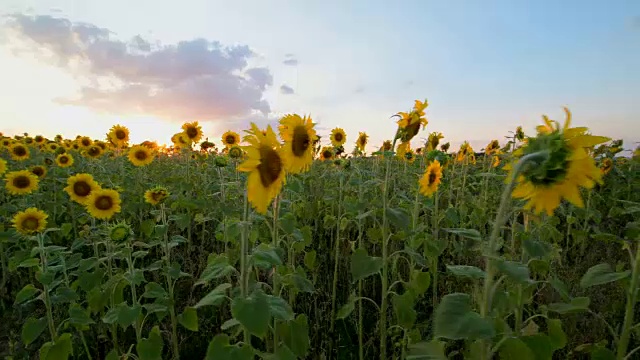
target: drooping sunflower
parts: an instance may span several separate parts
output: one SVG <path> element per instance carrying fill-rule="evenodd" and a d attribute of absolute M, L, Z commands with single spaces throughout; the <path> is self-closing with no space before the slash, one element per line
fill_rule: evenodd
<path fill-rule="evenodd" d="M 319 159 L 323 161 L 333 159 L 334 155 L 333 149 L 330 147 L 325 146 L 325 147 L 322 148 L 319 155 Z"/>
<path fill-rule="evenodd" d="M 331 131 L 330 140 L 333 146 L 337 148 L 338 147 L 342 146 L 346 141 L 346 134 L 342 128 L 335 128 Z"/>
<path fill-rule="evenodd" d="M 97 189 L 99 190 L 92 191 L 89 197 L 86 201 L 85 206 L 90 215 L 95 218 L 98 219 L 108 220 L 121 211 L 121 200 L 118 191 L 111 189 Z"/>
<path fill-rule="evenodd" d="M 266 213 L 269 203 L 278 195 L 285 181 L 285 170 L 282 147 L 278 141 L 274 132 L 269 125 L 264 136 L 248 135 L 243 140 L 250 144 L 244 148 L 248 158 L 238 166 L 238 171 L 249 172 L 247 183 L 248 200 L 257 211 L 262 214 Z M 251 123 L 252 130 L 248 131 L 249 134 L 255 134 L 260 131 L 256 125 Z"/>
<path fill-rule="evenodd" d="M 312 142 L 316 137 L 316 133 L 314 129 L 314 125 L 311 118 L 306 116 L 302 117 L 296 114 L 284 116 L 280 121 L 279 131 L 281 138 L 284 142 L 282 153 L 285 169 L 288 172 L 294 174 L 303 172 L 308 170 L 313 160 L 313 151 Z"/>
<path fill-rule="evenodd" d="M 5 159 L 0 158 L 0 175 L 3 175 L 7 170 L 7 163 Z"/>
<path fill-rule="evenodd" d="M 221 139 L 223 144 L 228 148 L 234 145 L 238 145 L 240 142 L 240 135 L 237 133 L 232 131 L 228 131 L 223 134 Z M 263 131 L 259 130 L 257 130 L 261 132 Z M 252 134 L 255 135 L 257 134 Z"/>
<path fill-rule="evenodd" d="M 87 150 L 92 144 L 93 146 L 93 141 L 87 136 L 82 136 L 77 139 L 77 144 L 78 144 L 80 148 Z"/>
<path fill-rule="evenodd" d="M 111 127 L 111 128 L 107 136 L 108 141 L 118 148 L 122 148 L 126 147 L 129 141 L 129 135 L 130 133 L 128 128 L 124 126 L 120 125 L 115 125 Z"/>
<path fill-rule="evenodd" d="M 518 157 L 536 153 L 547 152 L 548 156 L 533 166 L 526 166 L 516 179 L 517 184 L 511 196 L 526 200 L 525 209 L 530 209 L 535 213 L 545 212 L 551 216 L 563 198 L 578 207 L 583 207 L 583 203 L 580 193 L 580 188 L 591 189 L 597 183 L 602 183 L 603 172 L 596 166 L 594 159 L 589 155 L 589 149 L 610 139 L 605 137 L 588 135 L 586 127 L 571 128 L 571 112 L 565 107 L 566 119 L 563 127 L 556 121 L 551 121 L 544 115 L 545 125 L 538 127 L 538 134 L 535 138 L 531 138 L 524 147 L 517 150 L 514 155 Z M 511 166 L 505 167 L 513 171 Z"/>
<path fill-rule="evenodd" d="M 499 166 L 501 162 L 500 157 L 496 155 L 495 154 L 492 158 L 492 167 L 495 168 Z"/>
<path fill-rule="evenodd" d="M 427 99 L 423 102 L 419 100 L 415 100 L 414 108 L 409 113 L 401 112 L 397 114 L 400 118 L 397 123 L 401 131 L 399 134 L 402 142 L 408 142 L 418 134 L 421 124 L 424 129 L 428 123 L 424 111 L 428 105 Z"/>
<path fill-rule="evenodd" d="M 600 166 L 600 168 L 603 174 L 608 174 L 613 168 L 613 162 L 611 158 L 604 158 L 601 163 Z"/>
<path fill-rule="evenodd" d="M 9 151 L 12 158 L 13 159 L 17 161 L 23 161 L 30 158 L 30 152 L 27 146 L 21 143 L 15 143 L 11 145 L 10 144 Z"/>
<path fill-rule="evenodd" d="M 198 122 L 196 121 L 190 123 L 186 123 L 182 125 L 182 129 L 187 136 L 191 141 L 192 142 L 197 142 L 201 139 L 203 134 L 202 129 Z"/>
<path fill-rule="evenodd" d="M 364 152 L 368 141 L 368 135 L 364 132 L 359 132 L 359 134 L 358 138 L 356 142 L 356 147 L 362 152 Z"/>
<path fill-rule="evenodd" d="M 90 158 L 95 159 L 99 158 L 103 153 L 103 151 L 101 147 L 95 144 L 94 144 L 90 146 L 84 152 L 85 155 Z"/>
<path fill-rule="evenodd" d="M 442 176 L 442 168 L 440 162 L 437 160 L 435 160 L 430 163 L 425 172 L 419 181 L 420 191 L 424 195 L 430 197 L 437 191 L 438 187 L 441 182 Z"/>
<path fill-rule="evenodd" d="M 128 158 L 133 165 L 138 166 L 145 166 L 149 164 L 153 161 L 154 157 L 153 153 L 150 149 L 145 146 L 141 145 L 135 145 L 129 149 L 128 154 Z"/>
<path fill-rule="evenodd" d="M 446 143 L 441 145 L 441 151 L 445 152 L 445 153 L 449 150 L 450 146 L 450 143 L 448 142 Z"/>
<path fill-rule="evenodd" d="M 74 162 L 72 155 L 67 153 L 59 154 L 56 158 L 56 164 L 61 167 L 64 168 L 72 166 Z"/>
<path fill-rule="evenodd" d="M 146 191 L 144 195 L 145 201 L 146 202 L 152 205 L 157 205 L 163 202 L 169 195 L 169 191 L 164 187 L 160 186 L 157 186 L 153 188 Z"/>
<path fill-rule="evenodd" d="M 47 171 L 45 167 L 40 165 L 38 165 L 31 168 L 30 171 L 40 179 L 41 179 L 46 175 Z"/>
<path fill-rule="evenodd" d="M 498 140 L 492 140 L 485 148 L 485 153 L 486 155 L 490 155 L 494 154 L 500 150 L 500 146 Z"/>
<path fill-rule="evenodd" d="M 39 181 L 37 176 L 27 170 L 20 170 L 7 173 L 5 180 L 5 185 L 8 192 L 13 195 L 21 195 L 28 194 L 36 190 L 38 186 Z"/>
<path fill-rule="evenodd" d="M 46 228 L 48 215 L 45 212 L 34 207 L 32 207 L 20 212 L 15 214 L 12 220 L 13 226 L 19 234 L 28 235 L 32 235 L 41 232 Z"/>
<path fill-rule="evenodd" d="M 427 151 L 429 151 L 436 150 L 439 144 L 440 140 L 444 138 L 443 134 L 439 132 L 433 132 L 429 134 L 426 146 Z"/>
<path fill-rule="evenodd" d="M 519 141 L 523 141 L 525 139 L 525 135 L 521 125 L 516 128 L 515 135 L 515 139 Z"/>
<path fill-rule="evenodd" d="M 72 200 L 84 205 L 92 193 L 100 189 L 99 184 L 93 179 L 92 175 L 86 173 L 82 173 L 71 176 L 67 180 L 67 185 L 64 189 L 69 195 Z"/>
<path fill-rule="evenodd" d="M 461 145 L 456 157 L 456 161 L 458 162 L 462 162 L 466 160 L 471 160 L 471 154 L 474 157 L 472 161 L 470 162 L 475 163 L 475 159 L 474 151 L 470 144 L 466 141 L 464 141 Z"/>

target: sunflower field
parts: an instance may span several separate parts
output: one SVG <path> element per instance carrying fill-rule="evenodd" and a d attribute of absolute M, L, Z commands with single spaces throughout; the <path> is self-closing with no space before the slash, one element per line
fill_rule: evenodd
<path fill-rule="evenodd" d="M 150 141 L 130 145 L 128 128 L 116 124 L 103 139 L 30 136 L 0 136 L 0 355 L 5 359 L 263 359 L 272 360 L 307 359 L 640 359 L 640 294 L 640 148 L 630 155 L 623 151 L 622 142 L 589 133 L 586 127 L 573 127 L 570 111 L 563 122 L 547 119 L 528 137 L 519 126 L 501 143 L 496 139 L 478 152 L 466 142 L 452 150 L 441 133 L 428 131 L 427 102 L 417 101 L 410 111 L 397 113 L 397 132 L 372 152 L 365 131 L 353 138 L 337 127 L 325 139 L 318 136 L 312 118 L 293 114 L 284 116 L 275 127 L 228 130 L 217 145 L 206 138 L 197 122 L 186 123 L 166 147 Z"/>

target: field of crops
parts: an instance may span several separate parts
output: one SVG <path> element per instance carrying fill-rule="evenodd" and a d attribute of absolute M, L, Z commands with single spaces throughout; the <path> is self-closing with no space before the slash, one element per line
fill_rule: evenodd
<path fill-rule="evenodd" d="M 0 261 L 0 354 L 5 359 L 303 359 L 640 359 L 640 323 L 636 323 L 640 269 L 640 150 L 624 152 L 621 143 L 572 126 L 570 113 L 558 122 L 545 118 L 534 134 L 525 134 L 520 127 L 478 150 L 466 144 L 452 150 L 441 133 L 429 132 L 424 103 L 417 101 L 412 111 L 397 114 L 398 131 L 373 151 L 365 133 L 347 134 L 340 128 L 318 138 L 311 118 L 294 115 L 283 116 L 277 128 L 234 129 L 211 143 L 196 122 L 185 124 L 168 147 L 149 142 L 130 145 L 128 128 L 115 125 L 104 139 L 25 136 L 0 137 Z"/>

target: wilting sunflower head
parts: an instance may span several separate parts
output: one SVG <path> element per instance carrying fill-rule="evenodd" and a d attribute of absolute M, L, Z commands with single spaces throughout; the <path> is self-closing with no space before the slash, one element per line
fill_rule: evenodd
<path fill-rule="evenodd" d="M 34 166 L 29 170 L 40 179 L 41 179 L 46 175 L 47 171 L 45 167 L 40 165 L 36 165 L 38 166 Z"/>
<path fill-rule="evenodd" d="M 433 132 L 429 134 L 426 147 L 428 152 L 429 151 L 436 150 L 439 144 L 440 140 L 444 137 L 442 133 L 438 132 Z"/>
<path fill-rule="evenodd" d="M 61 167 L 64 168 L 72 166 L 74 162 L 72 155 L 67 153 L 59 154 L 56 158 L 56 164 Z"/>
<path fill-rule="evenodd" d="M 228 148 L 234 145 L 238 145 L 240 142 L 240 136 L 238 133 L 229 130 L 223 134 L 221 139 L 223 144 Z"/>
<path fill-rule="evenodd" d="M 428 123 L 428 122 L 425 116 L 424 110 L 428 105 L 427 99 L 424 102 L 416 99 L 414 107 L 409 113 L 401 112 L 397 114 L 400 118 L 397 123 L 399 127 L 399 137 L 402 142 L 408 142 L 418 134 L 421 124 L 424 129 Z"/>
<path fill-rule="evenodd" d="M 108 141 L 116 147 L 121 148 L 126 147 L 129 141 L 129 137 L 130 133 L 128 128 L 124 126 L 120 125 L 114 125 L 110 130 L 107 136 Z"/>
<path fill-rule="evenodd" d="M 38 188 L 38 177 L 29 171 L 27 170 L 20 170 L 7 173 L 5 180 L 5 186 L 8 192 L 13 195 L 23 195 L 28 194 L 34 191 Z"/>
<path fill-rule="evenodd" d="M 613 166 L 614 164 L 612 159 L 607 157 L 603 159 L 600 165 L 600 168 L 603 174 L 608 174 L 613 168 Z"/>
<path fill-rule="evenodd" d="M 92 175 L 86 173 L 82 173 L 71 176 L 67 180 L 67 185 L 64 189 L 68 194 L 72 200 L 76 202 L 84 205 L 92 193 L 100 189 L 100 187 L 97 182 L 93 179 Z"/>
<path fill-rule="evenodd" d="M 207 140 L 204 140 L 200 145 L 201 150 L 203 151 L 207 151 L 210 149 L 214 148 L 215 144 L 214 143 Z"/>
<path fill-rule="evenodd" d="M 97 189 L 99 190 L 92 191 L 85 203 L 85 207 L 91 216 L 98 219 L 108 220 L 121 211 L 121 202 L 119 194 L 116 190 L 110 189 Z"/>
<path fill-rule="evenodd" d="M 128 158 L 131 163 L 136 166 L 145 166 L 151 163 L 154 159 L 154 155 L 152 151 L 148 147 L 141 145 L 137 145 L 130 148 L 128 154 Z"/>
<path fill-rule="evenodd" d="M 331 132 L 330 139 L 333 146 L 336 147 L 342 146 L 346 141 L 346 134 L 342 128 L 334 128 Z"/>
<path fill-rule="evenodd" d="M 116 243 L 122 243 L 132 238 L 133 236 L 133 231 L 130 225 L 125 222 L 119 222 L 112 225 L 107 228 L 109 239 Z"/>
<path fill-rule="evenodd" d="M 587 135 L 588 128 L 570 128 L 571 114 L 565 107 L 566 117 L 565 126 L 561 128 L 558 122 L 549 120 L 546 116 L 543 117 L 545 125 L 538 127 L 538 136 L 529 139 L 526 145 L 513 154 L 519 157 L 536 154 L 540 154 L 536 160 L 525 165 L 516 180 L 518 183 L 513 192 L 513 197 L 526 200 L 525 209 L 532 209 L 534 213 L 540 213 L 544 211 L 550 216 L 559 205 L 563 197 L 577 207 L 583 207 L 583 202 L 579 191 L 580 187 L 590 189 L 597 183 L 601 183 L 602 172 L 596 165 L 594 159 L 588 154 L 588 150 L 596 145 L 609 141 L 606 137 Z M 506 167 L 513 172 L 513 166 Z"/>
<path fill-rule="evenodd" d="M 393 145 L 391 141 L 389 140 L 385 140 L 381 148 L 382 151 L 391 151 Z"/>
<path fill-rule="evenodd" d="M 433 160 L 429 165 L 422 176 L 419 181 L 420 191 L 423 195 L 430 197 L 437 191 L 438 187 L 441 182 L 442 176 L 442 168 L 440 162 L 437 160 Z"/>
<path fill-rule="evenodd" d="M 31 207 L 14 215 L 12 220 L 13 226 L 19 234 L 28 235 L 32 235 L 44 231 L 46 227 L 48 215 L 45 212 L 34 207 Z"/>
<path fill-rule="evenodd" d="M 12 158 L 17 161 L 22 161 L 30 158 L 30 152 L 27 146 L 21 143 L 17 142 L 9 146 L 9 151 Z"/>
<path fill-rule="evenodd" d="M 201 139 L 203 134 L 202 129 L 198 122 L 194 121 L 195 122 L 187 123 L 183 124 L 182 127 L 183 132 L 187 135 L 191 142 L 197 142 Z"/>
<path fill-rule="evenodd" d="M 3 175 L 7 170 L 7 161 L 1 158 L 0 159 L 0 175 Z"/>
<path fill-rule="evenodd" d="M 150 189 L 145 192 L 144 197 L 146 202 L 152 205 L 157 205 L 163 202 L 170 194 L 167 188 L 161 186 L 157 186 Z"/>
<path fill-rule="evenodd" d="M 312 144 L 317 136 L 314 128 L 314 124 L 309 116 L 302 117 L 296 114 L 290 114 L 281 118 L 279 128 L 280 136 L 284 143 L 282 150 L 284 165 L 287 172 L 294 174 L 303 172 L 307 170 L 313 161 L 313 156 L 314 150 Z"/>
<path fill-rule="evenodd" d="M 248 200 L 259 213 L 265 214 L 270 203 L 279 193 L 285 181 L 285 166 L 283 156 L 283 150 L 271 126 L 268 126 L 263 136 L 255 124 L 251 123 L 253 129 L 246 132 L 251 135 L 246 136 L 244 140 L 250 145 L 245 147 L 247 156 L 245 161 L 238 166 L 238 171 L 249 172 L 247 183 L 247 192 Z"/>
<path fill-rule="evenodd" d="M 333 159 L 334 155 L 333 149 L 330 147 L 326 146 L 322 148 L 322 149 L 320 152 L 319 157 L 321 161 L 329 160 Z"/>
<path fill-rule="evenodd" d="M 404 160 L 405 155 L 410 149 L 410 143 L 408 142 L 403 142 L 399 144 L 396 150 L 396 156 L 399 158 Z"/>
<path fill-rule="evenodd" d="M 228 151 L 228 154 L 230 158 L 235 159 L 240 159 L 244 156 L 244 152 L 241 147 L 235 145 L 231 147 L 230 147 Z"/>
<path fill-rule="evenodd" d="M 500 146 L 498 140 L 493 140 L 486 146 L 485 150 L 485 154 L 490 155 L 494 154 L 495 153 L 500 150 Z"/>

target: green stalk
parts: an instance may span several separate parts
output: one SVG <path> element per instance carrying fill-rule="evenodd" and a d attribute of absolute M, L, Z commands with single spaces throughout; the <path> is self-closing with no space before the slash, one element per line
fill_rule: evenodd
<path fill-rule="evenodd" d="M 383 186 L 383 213 L 382 236 L 382 263 L 383 261 L 381 284 L 381 293 L 382 297 L 380 309 L 379 330 L 380 328 L 380 360 L 386 360 L 387 338 L 386 330 L 387 324 L 387 303 L 388 281 L 388 220 L 386 215 L 387 209 L 387 198 L 389 182 L 389 170 L 391 161 L 387 158 L 386 161 L 385 180 Z"/>
<path fill-rule="evenodd" d="M 438 274 L 439 258 L 440 257 L 436 256 L 433 261 L 434 262 L 433 267 L 432 276 L 433 278 L 432 293 L 433 306 L 435 310 L 438 303 Z M 437 241 L 439 229 L 438 228 L 438 205 L 439 197 L 437 189 L 434 196 L 434 207 L 432 223 L 433 231 L 433 241 Z"/>
<path fill-rule="evenodd" d="M 130 243 L 129 245 L 128 243 L 127 260 L 129 271 L 132 277 L 135 269 L 133 261 L 132 256 L 133 249 Z M 139 344 L 141 337 L 141 328 L 140 319 L 136 318 L 134 325 L 136 335 L 136 339 Z M 134 306 L 138 305 L 138 300 L 136 288 L 135 284 L 131 284 L 132 305 Z"/>
<path fill-rule="evenodd" d="M 48 286 L 43 284 L 43 291 L 45 307 L 46 307 L 47 321 L 51 339 L 54 343 L 57 339 L 57 335 L 52 313 L 51 302 L 49 294 L 49 290 Z M 48 264 L 46 255 L 44 247 L 44 239 L 42 234 L 38 234 L 37 237 L 40 253 L 42 272 L 46 273 L 48 269 Z"/>
<path fill-rule="evenodd" d="M 362 299 L 363 287 L 363 283 L 360 279 L 358 282 L 358 333 L 359 355 L 359 360 L 364 360 L 364 352 L 363 329 L 363 306 Z M 358 248 L 363 248 L 363 231 L 362 220 L 358 220 Z M 362 184 L 362 177 L 360 183 L 359 200 L 361 200 L 364 193 L 364 190 Z"/>
<path fill-rule="evenodd" d="M 273 202 L 273 222 L 271 230 L 272 230 L 272 245 L 274 249 L 278 249 L 279 245 L 278 222 L 280 205 L 280 201 L 279 201 L 281 194 L 278 194 L 275 198 Z M 280 296 L 280 287 L 281 285 L 278 278 L 278 275 L 274 267 L 273 278 L 273 296 Z M 277 321 L 274 317 L 273 322 L 273 348 L 274 352 L 278 347 L 278 342 L 279 342 L 277 330 Z"/>
<path fill-rule="evenodd" d="M 248 297 L 248 278 L 247 269 L 248 237 L 247 225 L 248 217 L 248 209 L 247 192 L 245 189 L 244 194 L 244 202 L 243 221 L 243 225 L 241 230 L 241 234 L 240 267 L 240 285 L 242 299 Z M 251 344 L 251 336 L 248 330 L 244 328 L 243 336 L 244 342 L 247 346 Z"/>
<path fill-rule="evenodd" d="M 617 352 L 616 359 L 620 360 L 625 359 L 634 321 L 634 313 L 638 290 L 640 274 L 640 249 L 636 246 L 636 251 L 635 260 L 632 265 L 632 275 L 627 294 L 627 299 L 624 320 L 620 337 L 617 348 Z"/>
<path fill-rule="evenodd" d="M 330 332 L 333 337 L 335 325 L 336 304 L 337 290 L 338 276 L 339 266 L 340 244 L 340 233 L 341 211 L 342 192 L 343 186 L 343 178 L 341 173 L 339 176 L 339 194 L 337 206 L 337 222 L 335 235 L 334 248 L 334 270 L 332 286 L 332 307 L 331 311 Z M 336 338 L 334 335 L 334 339 Z"/>
<path fill-rule="evenodd" d="M 177 334 L 177 318 L 175 313 L 173 285 L 171 277 L 167 271 L 165 274 L 169 297 L 171 303 L 169 307 L 170 316 L 172 329 L 171 334 L 172 350 L 174 359 L 178 359 L 180 358 Z M 165 229 L 163 237 L 164 245 L 164 258 L 167 268 L 171 266 L 170 250 L 168 238 L 168 229 Z M 167 219 L 164 204 L 161 204 L 161 210 L 162 224 L 166 227 L 168 227 Z"/>

